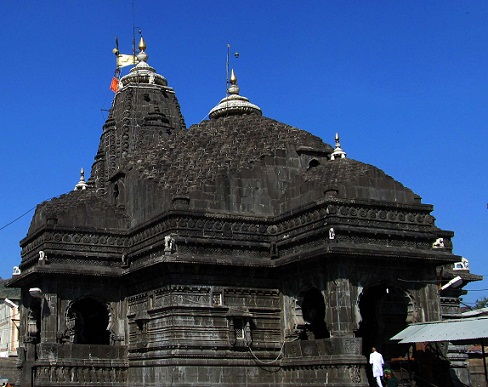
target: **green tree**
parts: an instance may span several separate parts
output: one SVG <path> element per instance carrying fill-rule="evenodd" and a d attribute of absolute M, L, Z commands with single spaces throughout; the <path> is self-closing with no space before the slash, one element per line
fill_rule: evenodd
<path fill-rule="evenodd" d="M 477 309 L 488 307 L 488 297 L 484 297 L 484 298 L 477 299 L 475 302 L 475 304 L 474 308 Z"/>

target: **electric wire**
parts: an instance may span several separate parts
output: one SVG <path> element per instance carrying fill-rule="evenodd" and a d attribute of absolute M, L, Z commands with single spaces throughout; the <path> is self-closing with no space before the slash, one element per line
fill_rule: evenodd
<path fill-rule="evenodd" d="M 403 282 L 416 283 L 433 284 L 437 284 L 439 281 L 420 280 L 409 280 L 398 278 L 397 279 L 397 280 Z"/>
<path fill-rule="evenodd" d="M 4 225 L 5 226 L 0 227 L 0 231 L 4 229 L 12 224 L 16 222 L 29 213 L 37 207 L 35 206 L 30 209 L 16 218 Z"/>
<path fill-rule="evenodd" d="M 289 341 L 284 340 L 280 348 L 280 350 L 277 356 L 274 360 L 269 361 L 265 361 L 258 358 L 254 353 L 250 345 L 247 345 L 249 351 L 253 357 L 259 364 L 266 365 L 271 365 L 277 362 L 283 354 L 283 350 L 284 346 L 286 343 L 290 343 L 295 341 L 299 339 L 297 338 L 294 339 Z"/>

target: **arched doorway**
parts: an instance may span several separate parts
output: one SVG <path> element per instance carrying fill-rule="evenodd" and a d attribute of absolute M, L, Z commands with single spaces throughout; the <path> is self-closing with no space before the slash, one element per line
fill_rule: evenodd
<path fill-rule="evenodd" d="M 407 326 L 412 308 L 409 308 L 410 300 L 403 290 L 382 284 L 365 288 L 359 297 L 358 305 L 360 310 L 361 318 L 356 336 L 363 338 L 363 354 L 368 357 L 372 346 L 382 352 L 385 362 L 392 358 L 404 357 L 408 349 L 408 345 L 399 345 L 390 341 L 389 339 Z"/>
<path fill-rule="evenodd" d="M 329 338 L 330 334 L 325 323 L 325 302 L 322 294 L 317 288 L 313 288 L 301 293 L 299 299 L 299 303 L 301 307 L 303 319 L 306 323 L 307 338 L 312 339 L 318 339 Z"/>
<path fill-rule="evenodd" d="M 108 331 L 109 315 L 106 305 L 92 298 L 84 298 L 74 302 L 70 307 L 67 314 L 67 324 L 70 331 L 72 342 L 78 344 L 110 344 L 110 332 Z"/>

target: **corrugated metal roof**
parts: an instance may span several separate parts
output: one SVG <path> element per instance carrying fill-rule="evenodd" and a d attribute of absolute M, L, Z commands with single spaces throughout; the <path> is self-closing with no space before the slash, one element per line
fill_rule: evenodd
<path fill-rule="evenodd" d="M 471 317 L 483 315 L 488 315 L 488 307 L 484 307 L 486 308 L 481 308 L 472 310 L 465 312 L 462 313 L 462 316 L 465 317 Z"/>
<path fill-rule="evenodd" d="M 475 339 L 488 338 L 488 316 L 481 317 L 447 320 L 412 324 L 391 338 L 391 340 L 400 340 L 399 343 L 431 342 L 444 341 L 472 340 Z"/>
<path fill-rule="evenodd" d="M 411 336 L 412 335 L 423 328 L 425 326 L 422 324 L 412 324 L 391 338 L 390 340 L 401 340 Z"/>

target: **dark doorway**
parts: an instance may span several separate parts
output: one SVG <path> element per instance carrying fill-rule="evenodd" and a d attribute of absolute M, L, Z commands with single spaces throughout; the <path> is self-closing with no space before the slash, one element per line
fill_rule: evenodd
<path fill-rule="evenodd" d="M 311 289 L 301 294 L 301 307 L 304 321 L 308 323 L 307 328 L 308 333 L 307 338 L 312 339 L 318 339 L 329 338 L 330 335 L 325 322 L 325 303 L 321 292 L 315 288 L 311 288 Z"/>
<path fill-rule="evenodd" d="M 382 354 L 385 362 L 385 367 L 391 365 L 391 359 L 405 358 L 408 351 L 408 344 L 401 345 L 396 343 L 390 342 L 390 338 L 407 326 L 407 320 L 409 312 L 409 299 L 401 289 L 393 288 L 383 285 L 377 285 L 363 289 L 359 299 L 359 307 L 362 320 L 361 320 L 356 336 L 362 338 L 362 349 L 363 353 L 368 359 L 371 352 L 371 348 L 374 347 Z M 368 380 L 371 386 L 377 386 L 376 382 L 372 376 L 371 367 L 367 366 L 366 369 Z"/>
<path fill-rule="evenodd" d="M 376 347 L 383 355 L 385 361 L 394 358 L 404 357 L 408 349 L 408 345 L 400 345 L 390 342 L 390 338 L 407 326 L 407 321 L 409 310 L 409 299 L 401 289 L 393 288 L 383 285 L 379 285 L 364 289 L 360 296 L 359 307 L 362 320 L 361 320 L 356 336 L 363 338 L 363 355 L 369 356 L 372 346 Z"/>
<path fill-rule="evenodd" d="M 106 305 L 92 298 L 84 298 L 73 303 L 68 313 L 68 317 L 74 327 L 74 338 L 73 342 L 79 344 L 109 344 L 110 334 L 108 330 L 109 316 Z"/>

